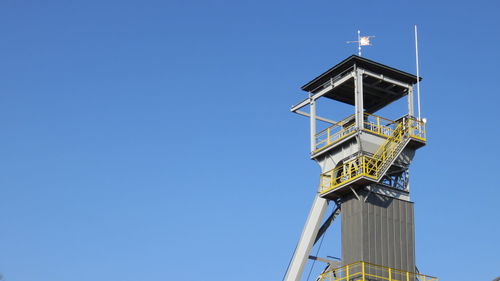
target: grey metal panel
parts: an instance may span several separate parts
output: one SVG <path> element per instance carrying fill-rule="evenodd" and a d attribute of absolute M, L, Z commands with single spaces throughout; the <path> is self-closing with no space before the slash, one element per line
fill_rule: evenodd
<path fill-rule="evenodd" d="M 387 208 L 383 211 L 385 216 L 381 218 L 383 223 L 385 222 L 386 236 L 387 240 L 385 241 L 387 246 L 386 247 L 387 259 L 384 260 L 385 263 L 393 265 L 393 267 L 397 267 L 397 263 L 396 261 L 399 257 L 397 247 L 396 245 L 398 241 L 395 236 L 395 229 L 397 224 L 394 221 L 394 213 L 395 213 L 393 208 Z M 398 203 L 395 200 L 394 203 Z M 384 221 L 384 217 L 385 219 L 386 221 Z M 394 205 L 397 206 L 397 204 Z"/>
<path fill-rule="evenodd" d="M 387 264 L 391 264 L 388 257 L 389 248 L 390 248 L 388 237 L 388 227 L 390 223 L 389 220 L 388 222 L 390 216 L 389 213 L 390 210 L 387 208 L 380 208 L 381 212 L 381 217 L 377 219 L 380 219 L 381 229 L 381 243 L 382 249 L 381 253 L 382 255 L 380 264 L 384 265 Z M 392 255 L 394 252 L 393 250 Z"/>
<path fill-rule="evenodd" d="M 414 231 L 413 210 L 413 203 L 388 197 L 378 194 L 370 193 L 366 201 L 367 192 L 358 192 L 361 200 L 359 200 L 354 196 L 349 195 L 344 200 L 341 206 L 342 210 L 342 255 L 343 263 L 346 264 L 363 260 L 364 261 L 413 272 L 415 271 Z"/>
<path fill-rule="evenodd" d="M 375 248 L 376 242 L 376 237 L 375 232 L 376 224 L 375 220 L 368 220 L 368 225 L 367 234 L 370 247 L 369 246 L 367 250 L 370 252 L 367 255 L 368 260 L 375 260 L 376 258 L 376 254 L 377 252 Z M 367 204 L 368 213 L 366 214 L 370 217 L 374 217 L 375 213 L 373 205 L 369 204 Z"/>
<path fill-rule="evenodd" d="M 405 231 L 405 229 L 402 217 L 405 217 L 404 211 L 405 212 L 403 204 L 398 200 L 393 202 L 398 204 L 392 210 L 392 225 L 394 232 L 394 240 L 393 246 L 395 250 L 395 257 L 394 264 L 396 268 L 402 268 L 403 266 L 402 259 L 403 261 L 403 254 L 405 246 L 404 240 L 402 235 Z"/>
<path fill-rule="evenodd" d="M 313 156 L 320 166 L 322 174 L 323 173 L 330 170 L 336 167 L 337 164 L 342 160 L 353 155 L 359 151 L 359 145 L 354 133 L 353 137 L 339 145 L 335 146 L 326 153 L 321 155 L 320 157 Z"/>
<path fill-rule="evenodd" d="M 411 271 L 416 271 L 416 262 L 415 241 L 415 234 L 414 213 L 414 209 L 412 204 L 412 208 L 408 209 L 409 214 L 409 218 L 411 218 L 411 222 L 410 223 L 408 219 L 407 224 L 409 228 L 408 235 L 408 243 L 409 241 L 408 250 L 409 251 L 408 255 L 411 259 L 408 263 L 411 268 Z"/>

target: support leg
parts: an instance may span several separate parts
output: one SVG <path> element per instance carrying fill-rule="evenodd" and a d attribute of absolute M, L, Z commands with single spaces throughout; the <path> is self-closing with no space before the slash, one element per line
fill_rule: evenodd
<path fill-rule="evenodd" d="M 315 241 L 325 213 L 327 209 L 328 201 L 325 199 L 319 197 L 319 194 L 317 194 L 305 225 L 296 250 L 294 254 L 290 265 L 288 269 L 284 281 L 299 281 L 302 275 L 303 270 Z"/>

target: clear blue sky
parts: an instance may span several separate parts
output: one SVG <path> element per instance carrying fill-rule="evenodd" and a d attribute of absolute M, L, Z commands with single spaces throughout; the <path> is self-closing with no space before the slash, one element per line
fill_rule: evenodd
<path fill-rule="evenodd" d="M 428 146 L 419 151 L 412 167 L 412 192 L 416 213 L 417 264 L 422 272 L 452 281 L 491 280 L 500 274 L 498 144 L 500 136 L 498 75 L 500 26 L 498 1 L 132 1 L 2 1 L 0 7 L 0 271 L 7 281 L 119 281 L 264 280 L 280 281 L 301 231 L 318 183 L 319 167 L 308 159 L 308 120 L 288 112 L 291 105 L 305 97 L 298 87 L 357 50 L 344 42 L 355 39 L 357 28 L 367 35 L 376 35 L 373 46 L 363 49 L 366 57 L 414 73 L 413 24 L 419 24 L 421 53 L 422 111 L 428 122 Z M 320 255 L 340 256 L 337 224 L 327 235 Z"/>

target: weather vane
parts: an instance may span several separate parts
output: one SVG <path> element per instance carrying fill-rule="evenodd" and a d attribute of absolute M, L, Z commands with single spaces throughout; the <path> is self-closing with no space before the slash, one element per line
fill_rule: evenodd
<path fill-rule="evenodd" d="M 370 37 L 371 38 L 376 36 L 361 36 L 360 34 L 360 30 L 357 31 L 358 40 L 356 41 L 347 41 L 347 43 L 358 43 L 358 55 L 361 56 L 361 46 L 369 46 L 371 45 L 370 41 Z"/>

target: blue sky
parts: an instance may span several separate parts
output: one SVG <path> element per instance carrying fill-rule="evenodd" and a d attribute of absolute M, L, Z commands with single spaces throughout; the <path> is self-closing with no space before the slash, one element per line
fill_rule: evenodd
<path fill-rule="evenodd" d="M 422 113 L 428 120 L 428 145 L 419 151 L 412 166 L 412 198 L 415 202 L 417 260 L 419 271 L 453 281 L 491 280 L 500 274 L 498 150 L 498 76 L 500 23 L 497 15 L 500 5 L 494 1 L 210 1 L 3 1 L 0 5 L 0 223 L 0 271 L 8 281 L 209 280 L 281 280 L 304 223 L 318 183 L 319 167 L 308 159 L 308 121 L 288 112 L 291 105 L 306 97 L 299 87 L 357 50 L 344 42 L 355 39 L 357 29 L 374 36 L 373 45 L 364 49 L 363 56 L 414 73 L 413 24 L 419 24 L 422 85 Z M 326 235 L 320 256 L 340 256 L 339 229 L 336 223 Z M 332 111 L 331 118 L 343 118 Z"/>

